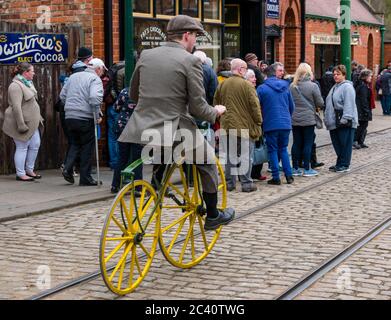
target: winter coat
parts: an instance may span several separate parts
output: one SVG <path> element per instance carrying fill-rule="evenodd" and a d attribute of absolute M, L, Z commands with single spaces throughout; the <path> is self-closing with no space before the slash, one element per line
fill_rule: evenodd
<path fill-rule="evenodd" d="M 357 128 L 358 122 L 358 116 L 356 104 L 356 93 L 351 81 L 345 80 L 345 81 L 335 84 L 333 88 L 330 91 L 328 97 L 327 95 L 324 122 L 326 126 L 327 130 L 336 130 L 336 120 L 334 107 L 333 102 L 334 100 L 335 109 L 339 110 L 343 110 L 343 114 L 342 119 L 348 120 L 352 120 L 352 128 Z"/>
<path fill-rule="evenodd" d="M 358 115 L 358 120 L 361 121 L 372 121 L 372 117 L 371 100 L 372 91 L 370 87 L 368 87 L 368 84 L 361 80 L 360 79 L 357 83 L 355 90 L 356 90 L 356 103 Z"/>
<path fill-rule="evenodd" d="M 65 119 L 73 119 L 86 120 L 94 118 L 94 112 L 97 120 L 99 117 L 99 113 L 103 98 L 103 85 L 101 80 L 93 69 L 85 69 L 85 71 L 72 74 L 62 89 L 60 94 L 60 98 L 65 105 L 64 109 L 65 111 Z"/>
<path fill-rule="evenodd" d="M 333 74 L 331 71 L 327 71 L 323 76 L 320 83 L 322 96 L 324 100 L 326 99 L 331 89 L 335 84 L 335 82 Z"/>
<path fill-rule="evenodd" d="M 7 135 L 14 139 L 22 141 L 28 141 L 43 122 L 43 119 L 40 112 L 40 108 L 37 101 L 37 92 L 34 86 L 28 87 L 15 76 L 8 89 L 8 107 L 5 112 L 4 117 L 4 121 L 2 130 Z"/>
<path fill-rule="evenodd" d="M 264 84 L 258 87 L 257 91 L 262 110 L 263 120 L 263 128 L 264 132 L 268 132 L 278 130 L 291 130 L 292 128 L 291 117 L 295 108 L 293 99 L 289 87 L 289 82 L 275 77 L 272 77 L 265 80 Z"/>
<path fill-rule="evenodd" d="M 324 102 L 319 88 L 317 84 L 308 79 L 309 80 L 305 80 L 299 81 L 297 87 L 291 85 L 290 89 L 295 105 L 295 109 L 292 115 L 292 126 L 311 126 L 316 124 L 315 116 L 316 108 L 323 108 Z M 297 89 L 299 89 L 301 93 L 306 99 L 306 100 L 300 95 Z M 311 106 L 310 108 L 309 103 Z"/>
<path fill-rule="evenodd" d="M 217 76 L 218 76 L 218 82 L 219 84 L 226 80 L 227 79 L 231 77 L 232 77 L 232 72 L 230 71 L 223 71 L 219 72 Z"/>
<path fill-rule="evenodd" d="M 214 99 L 214 105 L 223 105 L 227 108 L 226 113 L 222 115 L 220 120 L 221 128 L 226 130 L 233 129 L 237 129 L 237 135 L 243 138 L 257 140 L 261 135 L 262 116 L 258 98 L 254 88 L 248 81 L 237 75 L 235 75 L 226 80 L 218 86 Z M 239 129 L 248 129 L 248 133 L 242 132 Z"/>
<path fill-rule="evenodd" d="M 203 74 L 203 84 L 205 89 L 206 97 L 208 104 L 213 104 L 213 101 L 214 95 L 218 85 L 218 81 L 217 76 L 214 70 L 208 64 L 204 63 L 202 64 Z"/>
<path fill-rule="evenodd" d="M 387 70 L 381 75 L 380 80 L 380 87 L 382 90 L 382 94 L 383 96 L 387 95 L 391 95 L 391 72 L 390 70 Z"/>

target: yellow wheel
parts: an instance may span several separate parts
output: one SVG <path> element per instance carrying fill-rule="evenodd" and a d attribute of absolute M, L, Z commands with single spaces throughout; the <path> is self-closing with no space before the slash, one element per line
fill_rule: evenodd
<path fill-rule="evenodd" d="M 114 200 L 109 213 L 105 221 L 100 240 L 100 267 L 102 276 L 108 288 L 113 292 L 117 294 L 122 295 L 132 292 L 141 282 L 148 272 L 154 256 L 157 244 L 160 227 L 159 222 L 160 209 L 157 203 L 158 198 L 155 191 L 149 183 L 141 180 L 125 186 L 118 194 Z M 137 198 L 134 190 L 140 191 Z"/>
<path fill-rule="evenodd" d="M 168 178 L 168 182 L 164 187 L 164 191 L 166 195 L 162 200 L 162 212 L 160 216 L 160 230 L 159 245 L 165 257 L 172 265 L 182 268 L 189 268 L 194 266 L 201 262 L 210 252 L 218 239 L 221 229 L 221 227 L 216 230 L 210 231 L 205 231 L 204 226 L 206 215 L 206 209 L 202 199 L 202 189 L 200 177 L 195 165 L 186 166 L 182 165 L 179 166 L 174 164 L 174 168 Z M 219 180 L 218 193 L 218 209 L 226 209 L 226 184 L 223 170 L 220 164 L 217 162 Z M 193 174 L 193 185 L 189 187 L 189 174 L 185 174 L 186 168 L 190 168 Z"/>

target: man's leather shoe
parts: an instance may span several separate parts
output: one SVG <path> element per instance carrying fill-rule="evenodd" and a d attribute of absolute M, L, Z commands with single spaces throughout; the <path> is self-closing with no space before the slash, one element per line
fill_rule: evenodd
<path fill-rule="evenodd" d="M 237 188 L 234 186 L 227 186 L 227 191 L 229 191 L 230 192 L 235 190 Z"/>
<path fill-rule="evenodd" d="M 113 185 L 111 188 L 111 193 L 115 194 L 119 192 L 119 187 L 115 187 Z"/>
<path fill-rule="evenodd" d="M 73 184 L 74 184 L 74 179 L 73 175 L 68 173 L 68 172 L 64 170 L 63 172 L 62 170 L 62 174 L 65 180 L 70 183 Z"/>
<path fill-rule="evenodd" d="M 207 217 L 205 221 L 204 229 L 207 230 L 214 230 L 218 228 L 223 225 L 227 224 L 233 220 L 235 216 L 235 210 L 232 208 L 226 208 L 224 211 L 220 210 L 218 210 L 219 215 L 215 218 L 211 218 Z"/>
<path fill-rule="evenodd" d="M 294 182 L 294 178 L 291 176 L 287 176 L 289 177 L 286 177 L 287 184 L 292 184 Z"/>
<path fill-rule="evenodd" d="M 79 185 L 80 186 L 97 186 L 98 184 L 98 182 L 96 180 L 92 179 L 84 182 L 80 182 Z M 102 181 L 100 181 L 100 185 L 102 185 Z"/>

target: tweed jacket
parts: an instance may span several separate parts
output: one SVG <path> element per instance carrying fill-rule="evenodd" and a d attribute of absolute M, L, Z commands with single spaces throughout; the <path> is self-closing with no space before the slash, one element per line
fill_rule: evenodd
<path fill-rule="evenodd" d="M 37 101 L 37 92 L 34 86 L 28 87 L 24 84 L 15 76 L 8 89 L 8 103 L 9 105 L 5 112 L 3 127 L 2 129 L 4 133 L 14 139 L 22 141 L 28 141 L 33 135 L 36 130 L 43 121 L 43 119 L 40 113 L 40 108 Z"/>
<path fill-rule="evenodd" d="M 203 83 L 203 73 L 201 60 L 195 56 L 187 52 L 181 44 L 173 42 L 168 42 L 163 46 L 143 51 L 133 73 L 130 86 L 130 99 L 136 102 L 137 106 L 118 140 L 118 141 L 145 144 L 152 146 L 171 147 L 179 140 L 178 129 L 188 129 L 194 139 L 192 145 L 185 146 L 186 151 L 194 150 L 199 147 L 207 148 L 209 153 L 214 151 L 206 142 L 197 126 L 195 120 L 207 121 L 214 124 L 217 116 L 217 111 L 207 103 Z M 152 130 L 156 134 L 153 136 L 159 138 L 150 140 Z"/>

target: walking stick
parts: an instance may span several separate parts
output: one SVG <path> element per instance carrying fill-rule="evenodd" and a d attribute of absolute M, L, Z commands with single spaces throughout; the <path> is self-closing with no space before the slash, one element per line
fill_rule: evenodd
<path fill-rule="evenodd" d="M 100 177 L 99 160 L 98 142 L 97 121 L 96 116 L 96 115 L 95 111 L 93 114 L 94 122 L 95 143 L 96 156 L 97 168 L 97 185 L 99 189 L 101 184 L 100 181 Z"/>

